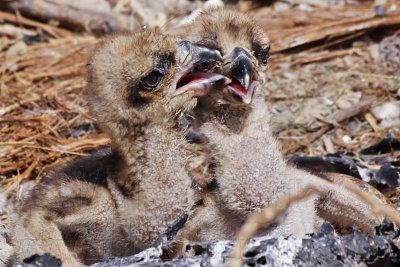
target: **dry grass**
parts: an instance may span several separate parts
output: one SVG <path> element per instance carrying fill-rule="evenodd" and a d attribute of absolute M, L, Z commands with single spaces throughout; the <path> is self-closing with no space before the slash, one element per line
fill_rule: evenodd
<path fill-rule="evenodd" d="M 7 191 L 11 191 L 23 180 L 35 178 L 39 179 L 50 168 L 62 159 L 84 154 L 88 151 L 109 144 L 109 140 L 96 129 L 93 119 L 88 112 L 86 102 L 83 96 L 85 92 L 85 68 L 89 50 L 96 41 L 94 37 L 75 37 L 56 39 L 51 39 L 49 43 L 41 43 L 30 45 L 22 55 L 9 56 L 6 50 L 0 53 L 1 68 L 0 85 L 2 98 L 0 110 L 1 117 L 0 122 L 0 176 L 2 187 Z"/>

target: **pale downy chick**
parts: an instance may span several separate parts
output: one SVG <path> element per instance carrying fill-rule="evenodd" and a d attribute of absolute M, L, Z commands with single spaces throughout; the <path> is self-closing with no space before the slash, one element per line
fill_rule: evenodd
<path fill-rule="evenodd" d="M 113 148 L 100 151 L 89 157 L 77 160 L 62 168 L 52 172 L 35 187 L 29 197 L 23 201 L 19 211 L 19 217 L 14 226 L 13 241 L 16 251 L 16 259 L 20 261 L 34 254 L 49 253 L 62 260 L 64 266 L 76 266 L 93 263 L 110 257 L 131 255 L 150 246 L 152 242 L 192 206 L 189 190 L 191 183 L 184 166 L 193 153 L 185 138 L 186 132 L 177 125 L 183 112 L 192 109 L 197 103 L 196 97 L 205 94 L 214 84 L 225 83 L 226 78 L 220 75 L 210 75 L 194 82 L 185 83 L 181 81 L 189 72 L 210 68 L 222 60 L 218 51 L 150 31 L 110 36 L 98 45 L 88 65 L 88 89 L 91 111 L 96 118 L 100 127 L 111 138 Z"/>
<path fill-rule="evenodd" d="M 337 184 L 333 184 L 312 174 L 289 165 L 284 158 L 279 145 L 273 136 L 269 122 L 269 111 L 264 96 L 264 82 L 263 74 L 268 60 L 269 46 L 268 35 L 248 16 L 231 10 L 213 9 L 204 12 L 196 18 L 187 38 L 193 42 L 221 50 L 224 62 L 219 72 L 229 77 L 233 81 L 219 90 L 212 90 L 208 95 L 201 98 L 195 110 L 199 123 L 198 132 L 207 138 L 212 156 L 214 167 L 208 183 L 213 184 L 213 189 L 209 190 L 203 186 L 199 186 L 197 192 L 199 199 L 198 208 L 180 234 L 181 239 L 207 240 L 211 239 L 232 238 L 249 213 L 259 211 L 283 196 L 298 192 L 308 186 L 315 186 L 324 193 L 293 204 L 281 219 L 263 232 L 272 236 L 287 235 L 303 236 L 314 231 L 320 217 L 343 226 L 354 224 L 370 232 L 382 220 L 371 212 L 370 207 L 360 201 L 356 196 Z"/>

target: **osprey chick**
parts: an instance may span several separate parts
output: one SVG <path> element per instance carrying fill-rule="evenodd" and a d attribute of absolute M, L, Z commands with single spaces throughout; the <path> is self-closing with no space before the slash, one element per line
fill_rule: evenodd
<path fill-rule="evenodd" d="M 202 72 L 218 64 L 222 60 L 219 51 L 149 31 L 144 31 L 110 37 L 102 41 L 95 50 L 88 67 L 88 86 L 90 107 L 102 130 L 108 134 L 112 141 L 112 150 L 102 150 L 87 158 L 79 159 L 60 169 L 52 172 L 39 183 L 21 205 L 18 219 L 15 223 L 13 239 L 17 261 L 35 254 L 50 253 L 63 261 L 65 266 L 76 266 L 93 263 L 110 257 L 131 255 L 149 247 L 156 238 L 170 227 L 178 217 L 187 212 L 191 206 L 190 189 L 191 183 L 184 166 L 193 153 L 185 139 L 186 131 L 177 126 L 184 112 L 190 110 L 196 105 L 197 97 L 203 95 L 216 84 L 224 84 L 228 79 L 222 75 Z M 185 82 L 185 77 L 189 74 L 198 78 Z"/>

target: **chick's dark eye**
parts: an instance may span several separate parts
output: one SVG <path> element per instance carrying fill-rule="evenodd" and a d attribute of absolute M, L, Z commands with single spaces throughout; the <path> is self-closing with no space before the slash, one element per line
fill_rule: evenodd
<path fill-rule="evenodd" d="M 153 71 L 148 74 L 148 75 L 143 78 L 142 77 L 141 83 L 144 89 L 150 90 L 154 90 L 158 85 L 163 77 L 163 74 L 158 71 Z"/>
<path fill-rule="evenodd" d="M 261 61 L 261 63 L 265 65 L 268 63 L 270 48 L 270 46 L 268 45 L 253 44 L 252 46 L 254 53 L 255 57 L 260 61 Z"/>

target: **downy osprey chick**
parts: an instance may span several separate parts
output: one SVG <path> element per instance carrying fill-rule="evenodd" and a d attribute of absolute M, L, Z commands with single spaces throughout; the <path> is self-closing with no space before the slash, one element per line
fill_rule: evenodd
<path fill-rule="evenodd" d="M 34 254 L 50 253 L 63 261 L 64 266 L 78 266 L 103 260 L 109 257 L 131 255 L 145 249 L 179 217 L 191 207 L 190 188 L 191 182 L 184 168 L 188 158 L 192 157 L 193 151 L 185 139 L 186 131 L 177 125 L 184 111 L 188 111 L 196 105 L 197 97 L 203 95 L 215 84 L 224 83 L 227 78 L 217 74 L 198 73 L 201 78 L 184 84 L 181 80 L 189 73 L 210 69 L 221 61 L 220 53 L 215 50 L 150 31 L 111 36 L 99 44 L 90 60 L 88 68 L 88 89 L 91 111 L 97 120 L 101 129 L 107 133 L 112 141 L 112 150 L 102 150 L 89 157 L 77 160 L 62 168 L 52 172 L 35 186 L 29 197 L 23 201 L 19 211 L 19 217 L 14 226 L 13 244 L 16 250 L 16 259 L 20 261 Z"/>
<path fill-rule="evenodd" d="M 263 77 L 269 54 L 269 40 L 267 34 L 248 16 L 231 10 L 213 9 L 200 14 L 194 21 L 186 38 L 195 43 L 218 49 L 221 53 L 224 61 L 218 72 L 230 78 L 231 82 L 218 90 L 211 90 L 208 95 L 201 97 L 194 112 L 198 122 L 197 132 L 206 139 L 212 167 L 211 172 L 203 175 L 204 179 L 192 178 L 197 185 L 198 207 L 190 217 L 188 222 L 180 233 L 177 242 L 181 239 L 198 240 L 223 239 L 231 239 L 250 213 L 259 211 L 283 196 L 296 193 L 309 186 L 317 187 L 324 193 L 293 204 L 281 219 L 263 231 L 271 236 L 288 235 L 303 236 L 314 231 L 321 217 L 342 226 L 356 225 L 370 232 L 382 220 L 373 214 L 369 206 L 360 201 L 356 196 L 339 185 L 331 183 L 312 174 L 289 165 L 282 155 L 279 144 L 273 136 L 269 122 L 269 112 L 263 90 L 265 81 Z"/>

